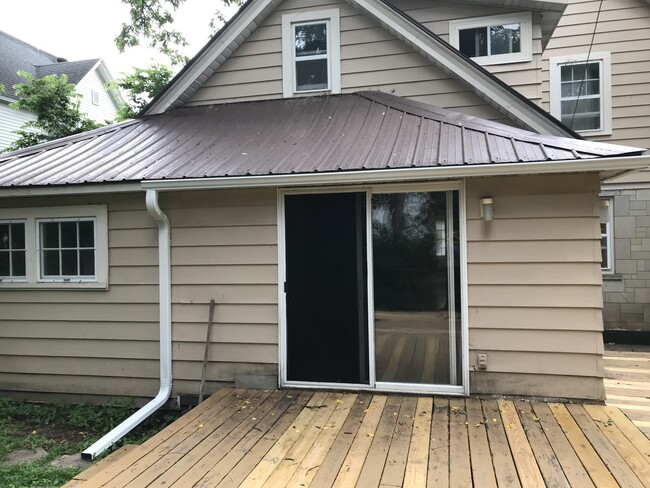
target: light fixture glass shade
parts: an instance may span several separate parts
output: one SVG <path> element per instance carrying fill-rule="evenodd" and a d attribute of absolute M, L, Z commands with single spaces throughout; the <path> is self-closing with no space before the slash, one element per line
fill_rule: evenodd
<path fill-rule="evenodd" d="M 480 215 L 483 220 L 487 222 L 491 222 L 494 217 L 494 210 L 493 199 L 490 197 L 485 197 L 480 199 Z"/>

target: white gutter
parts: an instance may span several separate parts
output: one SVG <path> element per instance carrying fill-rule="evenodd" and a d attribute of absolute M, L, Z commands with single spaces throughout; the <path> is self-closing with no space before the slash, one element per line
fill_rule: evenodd
<path fill-rule="evenodd" d="M 158 192 L 154 190 L 146 190 L 146 203 L 147 209 L 158 225 L 159 267 L 159 277 L 160 339 L 160 384 L 159 391 L 156 397 L 80 454 L 83 459 L 91 460 L 115 443 L 166 403 L 172 392 L 172 358 L 171 335 L 171 278 L 170 255 L 170 226 L 168 218 L 161 210 L 158 203 Z"/>
<path fill-rule="evenodd" d="M 173 190 L 273 187 L 289 187 L 294 186 L 355 184 L 477 177 L 537 174 L 638 170 L 650 166 L 650 155 L 638 156 L 559 161 L 497 164 L 484 164 L 457 166 L 441 166 L 433 167 L 333 172 L 281 175 L 212 177 L 142 181 L 142 188 L 148 190 L 168 191 Z"/>

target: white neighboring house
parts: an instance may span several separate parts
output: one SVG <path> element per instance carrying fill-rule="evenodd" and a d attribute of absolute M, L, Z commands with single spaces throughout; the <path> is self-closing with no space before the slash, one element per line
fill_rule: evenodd
<path fill-rule="evenodd" d="M 13 89 L 14 85 L 26 81 L 18 75 L 18 71 L 26 71 L 39 78 L 52 74 L 61 75 L 66 73 L 69 82 L 75 84 L 77 92 L 82 95 L 80 110 L 90 118 L 101 123 L 114 120 L 119 106 L 125 102 L 119 90 L 106 90 L 105 85 L 114 80 L 101 58 L 77 61 L 70 61 L 50 54 L 20 40 L 0 30 L 0 82 L 5 88 L 4 93 L 0 93 L 0 152 L 18 138 L 14 132 L 27 122 L 36 119 L 35 114 L 24 110 L 14 110 L 8 106 L 18 99 Z"/>

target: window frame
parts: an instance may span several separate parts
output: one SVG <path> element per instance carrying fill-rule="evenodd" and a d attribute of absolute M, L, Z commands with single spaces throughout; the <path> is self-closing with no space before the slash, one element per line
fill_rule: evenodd
<path fill-rule="evenodd" d="M 604 274 L 614 274 L 614 236 L 613 203 L 613 198 L 609 197 L 599 198 L 601 209 L 601 214 L 599 218 L 599 229 L 604 223 L 606 231 L 603 233 L 601 228 L 600 234 L 601 236 L 600 241 L 602 250 L 602 241 L 604 237 L 606 240 L 606 252 L 608 263 L 606 268 L 601 261 L 601 272 Z M 607 217 L 607 221 L 603 223 L 602 216 L 603 208 L 606 208 Z"/>
<path fill-rule="evenodd" d="M 96 106 L 99 106 L 100 104 L 100 94 L 98 90 L 92 89 L 91 90 L 91 103 Z"/>
<path fill-rule="evenodd" d="M 108 289 L 108 228 L 107 209 L 105 205 L 90 205 L 86 206 L 16 208 L 10 209 L 0 209 L 0 222 L 25 222 L 25 254 L 26 277 L 19 279 L 0 278 L 0 288 L 41 289 Z M 95 276 L 90 277 L 42 276 L 42 250 L 40 225 L 44 222 L 83 221 L 94 221 Z"/>
<path fill-rule="evenodd" d="M 553 57 L 549 58 L 549 78 L 550 102 L 551 114 L 557 119 L 561 121 L 562 117 L 561 106 L 562 99 L 561 92 L 561 67 L 569 65 L 591 63 L 600 63 L 600 99 L 601 127 L 598 129 L 576 130 L 579 134 L 587 136 L 608 135 L 612 135 L 612 105 L 611 82 L 611 56 L 610 52 L 598 52 L 590 54 L 586 53 L 564 56 Z"/>
<path fill-rule="evenodd" d="M 340 33 L 339 9 L 325 9 L 282 15 L 282 22 L 283 95 L 286 98 L 301 96 L 307 96 L 320 93 L 327 94 L 337 94 L 341 92 Z M 317 24 L 325 21 L 328 30 L 327 34 L 328 86 L 324 89 L 306 90 L 296 91 L 296 64 L 294 36 L 295 25 Z"/>
<path fill-rule="evenodd" d="M 473 57 L 469 58 L 480 65 L 492 65 L 533 61 L 532 50 L 532 16 L 531 12 L 519 12 L 517 13 L 453 20 L 449 22 L 449 43 L 460 51 L 460 31 L 466 29 L 487 28 L 498 25 L 505 25 L 519 23 L 521 30 L 521 52 L 502 54 Z"/>

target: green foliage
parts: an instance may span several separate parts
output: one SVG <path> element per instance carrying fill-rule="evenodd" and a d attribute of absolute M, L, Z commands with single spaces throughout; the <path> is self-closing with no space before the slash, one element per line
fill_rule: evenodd
<path fill-rule="evenodd" d="M 131 119 L 138 115 L 144 108 L 167 84 L 172 76 L 172 70 L 163 64 L 153 64 L 143 69 L 135 67 L 132 73 L 125 74 L 114 82 L 110 84 L 108 88 L 113 89 L 119 87 L 126 94 L 127 104 L 121 106 L 118 112 L 117 120 L 120 121 Z"/>
<path fill-rule="evenodd" d="M 0 399 L 0 484 L 1 488 L 20 487 L 44 487 L 61 486 L 77 474 L 80 469 L 56 468 L 49 464 L 64 454 L 78 454 L 137 410 L 129 400 L 103 406 L 89 405 L 72 405 L 62 402 L 39 404 Z M 159 412 L 151 417 L 133 431 L 119 443 L 141 443 L 178 418 L 182 412 L 163 413 Z M 38 447 L 45 449 L 47 456 L 36 462 L 14 466 L 2 466 L 1 462 L 13 451 L 23 449 L 34 449 Z"/>
<path fill-rule="evenodd" d="M 20 70 L 18 74 L 26 79 L 25 83 L 14 85 L 15 92 L 20 98 L 9 106 L 16 109 L 23 109 L 33 112 L 37 115 L 37 120 L 26 123 L 16 132 L 20 138 L 7 150 L 15 150 L 93 129 L 101 126 L 85 116 L 79 109 L 80 96 L 75 90 L 75 85 L 68 83 L 67 75 L 50 75 L 36 79 L 29 73 Z"/>
<path fill-rule="evenodd" d="M 185 3 L 185 0 L 121 0 L 129 7 L 130 15 L 130 22 L 122 24 L 120 32 L 115 39 L 116 46 L 121 53 L 128 47 L 138 46 L 144 41 L 148 47 L 154 48 L 170 58 L 172 66 L 185 64 L 189 58 L 180 52 L 180 48 L 184 47 L 188 44 L 182 33 L 172 28 L 172 24 L 174 20 L 174 14 L 181 5 Z M 221 0 L 222 5 L 228 6 L 243 4 L 243 0 Z M 215 14 L 215 18 L 223 20 L 225 15 L 218 9 Z M 209 25 L 214 28 L 217 24 L 213 18 Z"/>

